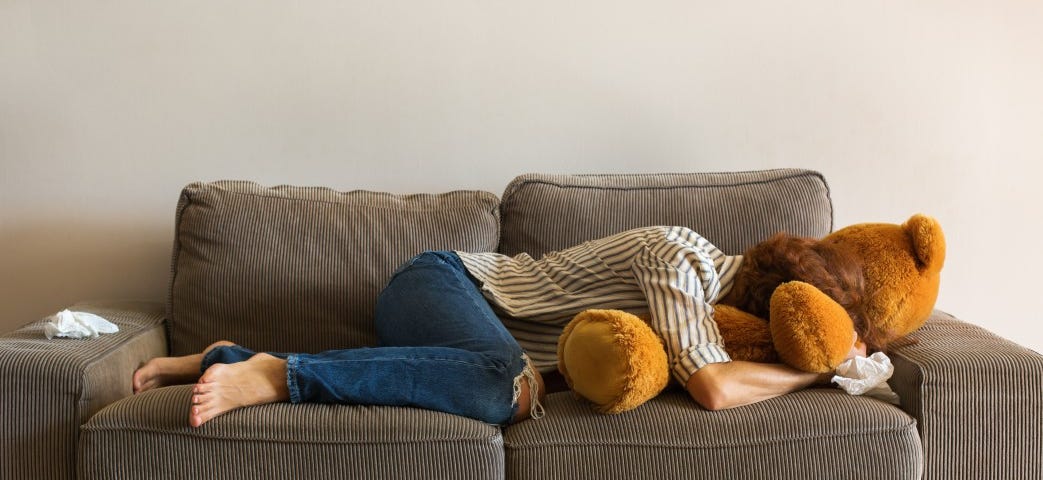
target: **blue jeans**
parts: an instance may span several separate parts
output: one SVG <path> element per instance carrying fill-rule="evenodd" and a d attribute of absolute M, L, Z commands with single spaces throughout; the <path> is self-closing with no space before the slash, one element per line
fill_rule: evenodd
<path fill-rule="evenodd" d="M 500 321 L 480 292 L 480 283 L 468 273 L 458 255 L 452 252 L 436 251 L 418 255 L 397 270 L 378 298 L 374 320 L 380 347 L 333 350 L 315 354 L 271 354 L 287 360 L 287 381 L 291 403 L 312 402 L 320 403 L 412 406 L 461 415 L 494 424 L 508 424 L 516 411 L 516 383 L 526 366 L 523 351 Z M 249 358 L 256 353 L 239 345 L 214 348 L 205 355 L 202 364 L 203 370 L 216 363 L 235 363 Z"/>

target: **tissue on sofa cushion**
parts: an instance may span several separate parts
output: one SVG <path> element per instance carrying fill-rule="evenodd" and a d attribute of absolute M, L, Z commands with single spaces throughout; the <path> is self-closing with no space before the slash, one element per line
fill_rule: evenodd
<path fill-rule="evenodd" d="M 495 250 L 499 234 L 498 199 L 491 192 L 459 191 L 435 195 L 401 195 L 364 191 L 339 192 L 327 188 L 282 186 L 267 188 L 251 182 L 223 181 L 210 183 L 194 183 L 184 188 L 178 205 L 168 312 L 171 354 L 182 355 L 199 351 L 217 339 L 227 339 L 260 351 L 312 352 L 374 344 L 372 315 L 375 299 L 397 265 L 427 249 Z"/>

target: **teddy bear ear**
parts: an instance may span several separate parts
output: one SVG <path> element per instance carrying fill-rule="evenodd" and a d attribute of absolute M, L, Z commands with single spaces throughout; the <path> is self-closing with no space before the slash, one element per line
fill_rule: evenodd
<path fill-rule="evenodd" d="M 944 262 L 946 249 L 944 235 L 939 223 L 934 218 L 921 214 L 915 214 L 902 226 L 912 240 L 917 258 L 923 267 L 934 270 L 940 270 Z"/>

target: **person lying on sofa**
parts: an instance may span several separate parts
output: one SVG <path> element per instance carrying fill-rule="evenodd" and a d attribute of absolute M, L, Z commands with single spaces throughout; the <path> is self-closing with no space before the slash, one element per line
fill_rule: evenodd
<path fill-rule="evenodd" d="M 379 296 L 373 318 L 380 346 L 305 354 L 258 353 L 226 341 L 218 341 L 197 355 L 154 358 L 133 373 L 134 393 L 165 385 L 194 382 L 188 423 L 197 427 L 217 416 L 240 407 L 286 401 L 346 404 L 412 406 L 455 414 L 502 426 L 542 414 L 543 380 L 531 361 L 497 316 L 496 310 L 519 321 L 559 326 L 558 332 L 578 313 L 589 308 L 650 310 L 652 328 L 664 341 L 674 375 L 698 404 L 713 411 L 754 403 L 827 381 L 832 375 L 801 372 L 785 365 L 732 361 L 725 352 L 710 307 L 730 289 L 744 257 L 726 255 L 703 237 L 685 227 L 648 227 L 628 231 L 549 254 L 537 260 L 526 254 L 509 257 L 501 254 L 436 251 L 421 253 L 399 268 Z M 862 285 L 849 279 L 862 278 L 859 262 L 831 260 L 840 274 L 810 281 L 857 294 Z M 865 355 L 865 346 L 856 341 L 849 356 Z M 556 345 L 557 334 L 535 340 Z"/>

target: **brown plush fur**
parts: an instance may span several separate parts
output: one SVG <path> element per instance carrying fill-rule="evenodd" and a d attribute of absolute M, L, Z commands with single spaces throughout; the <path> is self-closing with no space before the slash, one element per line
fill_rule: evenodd
<path fill-rule="evenodd" d="M 720 328 L 727 348 L 734 359 L 754 361 L 771 354 L 757 350 L 761 348 L 776 351 L 784 362 L 802 370 L 820 372 L 834 368 L 851 347 L 851 325 L 870 351 L 885 350 L 892 341 L 903 337 L 921 326 L 933 310 L 945 256 L 944 234 L 935 219 L 917 214 L 903 224 L 863 223 L 838 230 L 819 241 L 779 234 L 747 251 L 732 290 L 720 303 L 735 306 L 733 310 L 718 304 L 715 319 L 719 325 L 739 325 Z M 748 312 L 764 320 L 761 324 L 748 318 L 736 318 L 735 310 Z M 795 279 L 810 285 L 779 289 Z M 772 343 L 769 347 L 763 340 L 766 330 L 771 331 Z"/>
<path fill-rule="evenodd" d="M 746 252 L 746 258 L 731 291 L 715 308 L 715 319 L 732 359 L 765 362 L 780 361 L 809 372 L 831 372 L 845 357 L 851 348 L 855 332 L 874 350 L 886 349 L 887 345 L 919 328 L 931 314 L 938 291 L 940 273 L 945 259 L 945 240 L 939 224 L 929 216 L 915 215 L 903 224 L 858 224 L 836 231 L 819 241 L 780 234 Z M 617 328 L 635 335 L 653 335 L 650 329 L 638 330 L 625 325 L 645 322 L 619 311 L 618 321 L 603 329 L 590 329 L 587 336 L 576 336 L 571 323 L 559 343 L 559 369 L 565 372 L 571 355 L 580 352 L 588 359 L 600 359 L 600 363 L 582 375 L 574 372 L 568 383 L 581 395 L 577 385 L 615 403 L 601 411 L 620 411 L 638 406 L 648 398 L 624 395 L 635 385 L 643 385 L 642 372 L 665 372 L 665 355 L 662 368 L 648 367 L 648 363 L 661 361 L 648 355 L 647 348 L 662 352 L 661 343 L 626 341 L 626 345 L 600 337 L 614 338 Z M 638 358 L 643 369 L 630 369 L 631 357 Z M 629 373 L 612 375 L 613 367 Z M 593 325 L 585 320 L 579 328 Z M 571 332 L 572 341 L 564 342 Z"/>
<path fill-rule="evenodd" d="M 717 322 L 719 331 L 724 339 L 728 354 L 735 360 L 740 360 L 764 363 L 779 363 L 779 358 L 775 349 L 771 333 L 766 320 L 741 310 L 734 306 L 720 304 L 715 307 L 715 318 L 725 320 Z"/>
<path fill-rule="evenodd" d="M 843 307 L 813 285 L 797 281 L 791 281 L 779 286 L 771 298 L 770 327 L 774 348 L 783 362 L 800 370 L 817 373 L 825 373 L 831 371 L 845 359 L 854 341 L 854 327 Z"/>
<path fill-rule="evenodd" d="M 864 316 L 870 319 L 874 332 L 874 342 L 877 349 L 885 349 L 889 343 L 910 333 L 923 325 L 932 312 L 939 289 L 940 274 L 945 258 L 945 240 L 941 227 L 935 219 L 922 215 L 915 215 L 902 225 L 888 224 L 858 224 L 837 231 L 822 240 L 822 244 L 845 247 L 858 252 L 862 259 L 867 295 L 861 308 Z"/>
<path fill-rule="evenodd" d="M 869 346 L 874 346 L 875 334 L 871 326 L 864 323 L 861 309 L 865 291 L 861 257 L 842 244 L 825 244 L 814 239 L 779 233 L 747 250 L 743 255 L 743 262 L 735 278 L 731 292 L 720 300 L 720 304 L 730 305 L 763 319 L 774 318 L 770 315 L 771 301 L 778 287 L 790 281 L 801 281 L 813 286 L 842 306 Z"/>
<path fill-rule="evenodd" d="M 560 338 L 558 346 L 559 370 L 574 391 L 592 402 L 598 412 L 610 414 L 619 413 L 636 407 L 659 394 L 666 386 L 670 378 L 665 351 L 659 338 L 643 320 L 629 313 L 615 310 L 587 310 L 579 314 L 567 325 Z"/>

